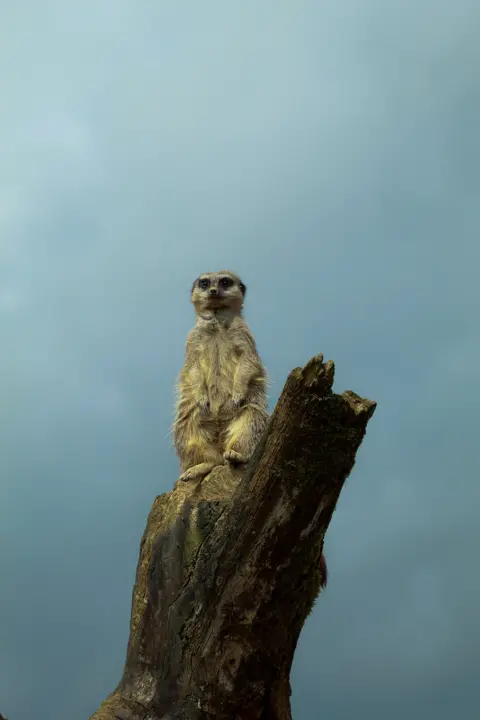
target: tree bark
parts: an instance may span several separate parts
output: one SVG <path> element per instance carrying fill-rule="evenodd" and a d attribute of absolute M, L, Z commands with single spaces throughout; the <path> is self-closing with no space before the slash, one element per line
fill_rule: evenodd
<path fill-rule="evenodd" d="M 249 464 L 243 472 L 222 465 L 199 483 L 180 483 L 154 501 L 142 540 L 133 596 L 129 642 L 123 676 L 119 684 L 90 720 L 291 720 L 289 674 L 299 634 L 319 592 L 322 580 L 321 563 L 324 535 L 376 404 L 349 391 L 339 395 L 332 393 L 334 366 L 320 355 L 291 372 L 268 425 Z"/>

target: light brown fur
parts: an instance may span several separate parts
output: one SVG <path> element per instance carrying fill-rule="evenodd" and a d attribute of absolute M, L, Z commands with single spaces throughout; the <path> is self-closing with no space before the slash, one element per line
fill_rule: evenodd
<path fill-rule="evenodd" d="M 191 299 L 197 315 L 196 326 L 189 332 L 186 343 L 185 361 L 179 377 L 176 415 L 173 427 L 174 446 L 179 457 L 182 474 L 180 480 L 188 480 L 205 476 L 216 466 L 226 462 L 243 463 L 249 459 L 268 420 L 266 388 L 267 384 L 266 372 L 257 351 L 254 338 L 241 313 L 246 289 L 239 277 L 230 271 L 221 271 L 217 273 L 204 273 L 195 282 L 192 288 Z"/>

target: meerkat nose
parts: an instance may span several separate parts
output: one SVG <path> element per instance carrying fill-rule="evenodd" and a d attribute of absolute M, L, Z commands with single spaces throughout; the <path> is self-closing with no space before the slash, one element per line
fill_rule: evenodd
<path fill-rule="evenodd" d="M 212 295 L 216 295 L 217 293 L 217 289 L 215 288 L 210 288 L 209 292 L 211 296 Z"/>

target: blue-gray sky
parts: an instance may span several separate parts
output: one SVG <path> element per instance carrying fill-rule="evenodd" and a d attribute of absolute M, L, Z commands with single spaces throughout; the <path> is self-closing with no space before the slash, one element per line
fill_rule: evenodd
<path fill-rule="evenodd" d="M 299 643 L 292 676 L 295 719 L 375 720 L 477 718 L 480 642 L 478 409 L 480 401 L 479 259 L 480 205 L 480 6 L 476 0 L 356 0 L 175 3 L 119 0 L 1 2 L 0 73 L 0 420 L 0 710 L 13 720 L 85 720 L 118 681 L 124 662 L 133 581 L 141 534 L 154 496 L 173 487 L 178 465 L 169 441 L 175 378 L 182 362 L 185 336 L 194 319 L 187 293 L 198 273 L 229 266 L 248 284 L 246 314 L 271 377 L 272 407 L 290 369 L 320 351 L 336 362 L 336 390 L 351 388 L 379 404 L 326 538 L 331 583 L 307 623 Z"/>

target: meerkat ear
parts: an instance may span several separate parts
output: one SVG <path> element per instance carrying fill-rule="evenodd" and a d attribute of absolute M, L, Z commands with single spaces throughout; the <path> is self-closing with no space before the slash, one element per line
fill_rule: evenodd
<path fill-rule="evenodd" d="M 240 282 L 239 286 L 241 291 L 243 295 L 244 297 L 247 289 L 245 284 L 241 282 Z"/>
<path fill-rule="evenodd" d="M 198 277 L 193 283 L 191 290 L 191 293 L 189 294 L 192 294 L 198 282 Z"/>

